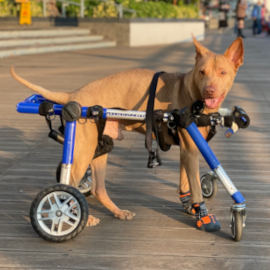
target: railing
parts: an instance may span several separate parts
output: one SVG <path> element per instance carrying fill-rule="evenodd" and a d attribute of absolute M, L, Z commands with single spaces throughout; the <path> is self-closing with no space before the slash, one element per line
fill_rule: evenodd
<path fill-rule="evenodd" d="M 80 8 L 80 17 L 83 18 L 84 18 L 84 8 L 85 10 L 84 0 L 80 0 L 80 3 L 68 0 L 55 0 L 62 3 L 62 17 L 66 17 L 66 8 L 68 5 L 72 5 L 79 6 Z M 132 13 L 136 15 L 136 11 L 125 7 L 121 4 L 114 3 L 114 7 L 115 6 L 117 10 L 118 18 L 123 18 L 124 12 L 127 12 Z M 43 0 L 43 16 L 46 17 L 47 17 L 47 2 L 50 0 Z M 101 0 L 101 2 L 108 2 L 108 0 Z"/>
<path fill-rule="evenodd" d="M 132 13 L 136 15 L 136 11 L 135 10 L 124 7 L 122 6 L 124 5 L 120 4 L 114 3 L 115 8 L 116 7 L 118 15 L 118 18 L 123 18 L 124 11 L 125 12 L 127 12 Z M 106 2 L 109 0 L 102 0 L 100 1 Z"/>
<path fill-rule="evenodd" d="M 84 0 L 80 0 L 80 3 L 74 2 L 75 1 L 65 0 L 57 0 L 55 1 L 61 2 L 62 6 L 62 17 L 66 17 L 66 8 L 68 5 L 72 5 L 79 6 L 80 8 L 80 17 L 83 18 L 84 18 L 84 8 L 85 10 Z M 50 0 L 43 0 L 43 16 L 46 17 L 47 17 L 47 2 Z"/>

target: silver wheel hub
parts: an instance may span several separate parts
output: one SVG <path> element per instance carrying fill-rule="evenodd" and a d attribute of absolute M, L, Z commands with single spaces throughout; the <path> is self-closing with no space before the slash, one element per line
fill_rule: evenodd
<path fill-rule="evenodd" d="M 62 191 L 55 191 L 50 193 L 43 197 L 38 206 L 37 211 L 37 220 L 41 228 L 47 233 L 51 235 L 57 236 L 61 236 L 66 235 L 70 233 L 75 230 L 80 222 L 81 218 L 81 208 L 79 203 L 77 199 L 72 195 L 66 192 Z"/>
<path fill-rule="evenodd" d="M 57 209 L 56 214 L 57 217 L 61 217 L 62 215 L 62 213 L 59 209 L 58 211 Z"/>

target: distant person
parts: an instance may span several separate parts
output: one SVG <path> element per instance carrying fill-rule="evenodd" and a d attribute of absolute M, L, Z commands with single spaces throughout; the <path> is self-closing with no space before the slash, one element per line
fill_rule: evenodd
<path fill-rule="evenodd" d="M 262 28 L 262 32 L 264 32 L 265 31 L 267 35 L 268 29 L 267 19 L 268 15 L 268 11 L 264 4 L 262 4 L 261 9 L 261 18 Z"/>
<path fill-rule="evenodd" d="M 243 33 L 244 26 L 244 22 L 246 15 L 247 4 L 246 0 L 238 0 L 237 3 L 236 10 L 237 28 L 237 36 L 240 37 L 245 38 L 244 34 Z"/>
<path fill-rule="evenodd" d="M 261 1 L 258 1 L 257 4 L 254 5 L 252 12 L 253 26 L 252 25 L 253 35 L 260 34 L 261 34 L 262 30 L 262 21 L 261 23 L 262 17 L 262 9 L 261 5 L 262 5 Z"/>
<path fill-rule="evenodd" d="M 230 9 L 230 5 L 229 2 L 231 1 L 225 0 L 219 0 L 219 28 L 224 28 L 228 27 L 228 13 Z"/>
<path fill-rule="evenodd" d="M 270 11 L 266 9 L 265 24 L 266 22 L 266 32 L 269 36 L 270 34 Z"/>

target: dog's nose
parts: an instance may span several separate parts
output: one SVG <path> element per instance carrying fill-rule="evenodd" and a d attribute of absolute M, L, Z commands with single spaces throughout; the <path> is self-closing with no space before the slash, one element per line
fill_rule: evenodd
<path fill-rule="evenodd" d="M 214 95 L 215 91 L 216 93 L 216 88 L 212 85 L 208 85 L 210 86 L 206 86 L 205 89 L 205 94 L 210 96 Z"/>

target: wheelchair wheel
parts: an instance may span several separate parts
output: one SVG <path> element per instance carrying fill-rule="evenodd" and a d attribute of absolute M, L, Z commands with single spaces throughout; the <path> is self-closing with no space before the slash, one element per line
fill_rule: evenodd
<path fill-rule="evenodd" d="M 243 215 L 238 211 L 232 211 L 231 216 L 231 226 L 232 238 L 236 241 L 240 241 L 242 237 L 243 231 Z"/>
<path fill-rule="evenodd" d="M 32 226 L 39 236 L 46 240 L 54 242 L 61 242 L 69 240 L 75 237 L 83 230 L 87 223 L 88 217 L 88 204 L 84 196 L 75 188 L 61 184 L 56 184 L 58 185 L 50 186 L 39 193 L 31 204 L 30 213 L 30 217 Z"/>
<path fill-rule="evenodd" d="M 208 173 L 204 175 L 200 178 L 201 184 L 202 194 L 204 198 L 211 199 L 215 197 L 218 190 L 217 181 L 217 180 L 216 176 L 212 173 Z"/>
<path fill-rule="evenodd" d="M 78 186 L 79 191 L 87 197 L 91 195 L 92 176 L 92 174 L 91 167 L 89 166 L 86 171 L 85 174 L 81 180 Z M 60 182 L 61 164 L 62 163 L 59 163 L 59 164 L 56 171 L 56 179 L 59 184 Z"/>

